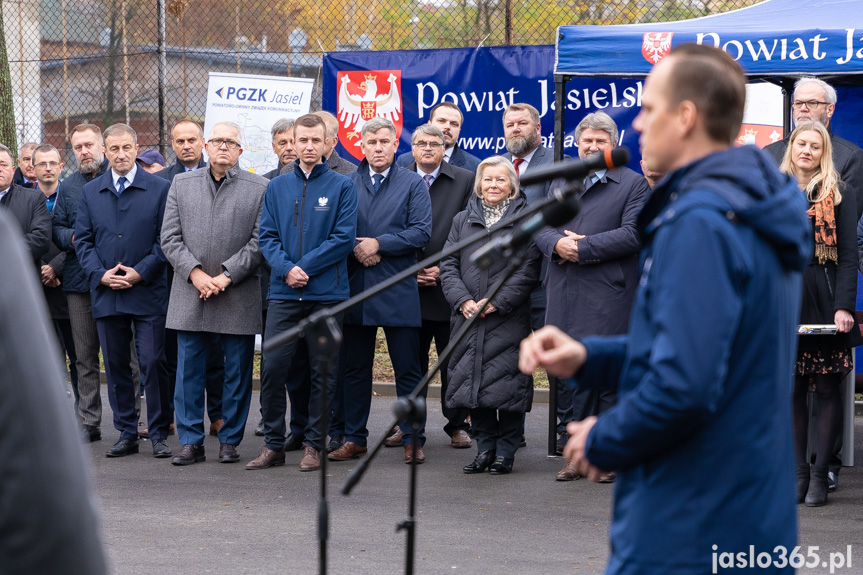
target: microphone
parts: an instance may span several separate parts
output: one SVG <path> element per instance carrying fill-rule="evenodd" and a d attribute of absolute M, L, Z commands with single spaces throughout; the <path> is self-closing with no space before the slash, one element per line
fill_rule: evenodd
<path fill-rule="evenodd" d="M 494 262 L 501 259 L 509 259 L 519 248 L 528 243 L 535 233 L 546 226 L 553 227 L 558 227 L 570 221 L 577 215 L 581 208 L 581 201 L 576 195 L 565 192 L 555 192 L 558 202 L 548 204 L 538 213 L 532 216 L 515 231 L 492 241 L 476 251 L 471 255 L 471 261 L 481 269 L 489 269 Z"/>
<path fill-rule="evenodd" d="M 629 150 L 624 147 L 618 147 L 611 149 L 607 149 L 601 154 L 582 160 L 564 160 L 545 167 L 532 170 L 519 178 L 519 186 L 524 187 L 530 185 L 560 178 L 564 178 L 568 180 L 582 180 L 589 172 L 605 169 L 613 169 L 627 164 L 630 158 Z"/>

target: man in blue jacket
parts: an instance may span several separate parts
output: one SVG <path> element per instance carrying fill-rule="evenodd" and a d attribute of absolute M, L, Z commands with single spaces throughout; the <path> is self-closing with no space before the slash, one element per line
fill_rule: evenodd
<path fill-rule="evenodd" d="M 643 150 L 657 170 L 669 173 L 648 198 L 636 223 L 642 240 L 641 275 L 627 335 L 574 340 L 549 325 L 522 342 L 520 365 L 527 374 L 540 365 L 559 376 L 575 376 L 578 386 L 618 388 L 619 402 L 603 414 L 567 425 L 571 436 L 563 453 L 581 474 L 595 480 L 607 471 L 618 471 L 611 533 L 612 552 L 607 574 L 697 574 L 721 572 L 769 558 L 768 572 L 794 572 L 788 561 L 797 542 L 791 419 L 792 375 L 801 292 L 801 273 L 811 254 L 805 199 L 794 181 L 778 172 L 769 157 L 752 146 L 732 147 L 742 122 L 746 80 L 739 66 L 722 50 L 688 43 L 674 48 L 647 77 L 641 111 L 634 123 Z"/>
<path fill-rule="evenodd" d="M 354 185 L 350 178 L 330 170 L 322 160 L 327 138 L 327 129 L 323 119 L 311 113 L 296 119 L 293 130 L 294 146 L 299 155 L 292 172 L 271 179 L 265 195 L 261 216 L 259 242 L 261 250 L 271 267 L 271 279 L 265 340 L 291 328 L 313 313 L 350 297 L 346 260 L 356 241 L 357 199 Z M 320 468 L 320 454 L 326 438 L 322 428 L 324 392 L 330 406 L 335 391 L 336 369 L 332 365 L 324 380 L 324 366 L 317 356 L 308 358 L 311 371 L 311 388 L 308 396 L 297 388 L 303 384 L 302 379 L 288 377 L 298 342 L 294 341 L 276 350 L 264 353 L 261 392 L 265 445 L 257 458 L 246 465 L 246 469 L 255 470 L 285 464 L 285 386 L 292 403 L 302 397 L 308 401 L 308 422 L 304 432 L 304 453 L 299 465 L 300 471 L 312 471 Z"/>
<path fill-rule="evenodd" d="M 169 401 L 164 349 L 165 324 L 168 301 L 165 258 L 160 245 L 161 228 L 169 185 L 168 181 L 139 169 L 135 161 L 138 147 L 136 132 L 126 124 L 115 124 L 104 131 L 105 154 L 111 167 L 109 171 L 85 185 L 79 205 L 74 235 L 76 253 L 91 289 L 92 308 L 105 363 L 109 399 L 114 415 L 114 426 L 121 434 L 120 439 L 105 453 L 109 457 L 120 457 L 138 452 L 138 417 L 135 410 L 135 393 L 130 364 L 130 346 L 133 324 L 147 404 L 148 426 L 154 457 L 163 458 L 172 455 L 165 441 L 169 423 L 164 411 Z"/>
<path fill-rule="evenodd" d="M 416 264 L 418 254 L 429 242 L 431 235 L 431 202 L 427 186 L 417 173 L 394 165 L 394 158 L 398 143 L 395 126 L 388 120 L 378 117 L 367 122 L 362 129 L 362 148 L 365 158 L 352 176 L 357 189 L 358 203 L 357 238 L 348 264 L 351 295 L 355 295 Z M 353 307 L 346 313 L 343 350 L 345 366 L 343 397 L 345 421 L 345 444 L 328 455 L 331 461 L 344 461 L 359 457 L 367 452 L 368 420 L 371 406 L 374 351 L 378 327 L 383 327 L 395 375 L 397 395 L 401 397 L 410 393 L 421 380 L 420 343 L 421 312 L 417 279 L 411 277 Z M 400 425 L 406 463 L 414 457 L 409 426 L 403 421 Z M 421 447 L 424 442 L 424 425 L 420 428 L 416 458 L 420 464 L 425 460 Z"/>

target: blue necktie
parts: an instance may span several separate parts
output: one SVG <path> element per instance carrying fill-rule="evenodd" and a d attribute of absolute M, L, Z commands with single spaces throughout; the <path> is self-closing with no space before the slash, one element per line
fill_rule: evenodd
<path fill-rule="evenodd" d="M 434 176 L 430 174 L 427 174 L 423 176 L 428 189 L 429 188 L 430 190 Z"/>
<path fill-rule="evenodd" d="M 380 174 L 374 174 L 372 177 L 373 181 L 373 185 L 375 192 L 379 191 L 379 189 L 384 178 L 384 176 Z"/>
<path fill-rule="evenodd" d="M 125 189 L 125 185 L 128 180 L 124 177 L 126 176 L 122 176 L 118 178 L 117 187 L 117 194 L 120 195 Z"/>

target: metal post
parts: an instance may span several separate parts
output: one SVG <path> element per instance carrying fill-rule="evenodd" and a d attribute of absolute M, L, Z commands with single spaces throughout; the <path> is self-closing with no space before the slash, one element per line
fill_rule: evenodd
<path fill-rule="evenodd" d="M 122 22 L 123 66 L 124 88 L 124 98 L 125 118 L 126 124 L 131 126 L 130 119 L 129 105 L 130 101 L 129 92 L 129 67 L 128 58 L 127 35 L 127 5 L 125 0 L 122 1 Z"/>
<path fill-rule="evenodd" d="M 163 157 L 167 157 L 167 122 L 165 105 L 166 101 L 166 71 L 167 67 L 166 56 L 166 11 L 165 0 L 157 0 L 158 20 L 158 110 L 159 136 L 159 150 Z"/>

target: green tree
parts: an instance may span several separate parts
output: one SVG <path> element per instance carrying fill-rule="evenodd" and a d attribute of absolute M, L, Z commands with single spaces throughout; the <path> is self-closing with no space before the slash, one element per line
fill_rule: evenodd
<path fill-rule="evenodd" d="M 2 9 L 3 2 L 0 0 L 0 141 L 14 151 L 17 151 L 17 144 L 15 120 L 11 81 L 3 20 Z"/>

